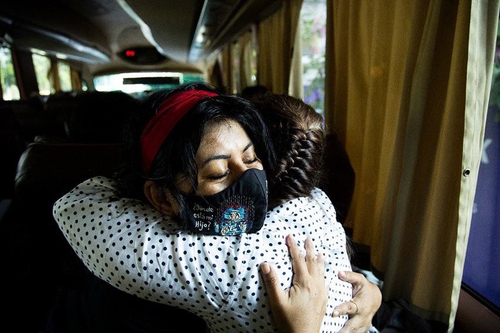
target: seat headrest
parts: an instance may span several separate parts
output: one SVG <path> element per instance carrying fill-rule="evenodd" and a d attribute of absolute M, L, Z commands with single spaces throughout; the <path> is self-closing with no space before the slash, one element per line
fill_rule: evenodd
<path fill-rule="evenodd" d="M 42 143 L 34 143 L 29 145 L 20 158 L 15 181 L 15 189 L 16 197 L 23 198 L 33 198 L 37 200 L 49 200 L 54 201 L 84 180 L 97 175 L 111 177 L 118 167 L 121 150 L 121 144 L 64 144 Z"/>
<path fill-rule="evenodd" d="M 138 105 L 138 101 L 126 94 L 121 92 L 93 92 L 76 96 L 77 106 L 72 115 L 69 125 L 69 133 L 70 141 L 84 143 L 116 143 L 121 141 L 122 132 L 123 126 L 128 116 Z"/>

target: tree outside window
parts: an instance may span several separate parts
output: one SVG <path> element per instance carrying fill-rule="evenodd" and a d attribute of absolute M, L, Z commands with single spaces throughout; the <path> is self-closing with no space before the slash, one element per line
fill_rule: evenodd
<path fill-rule="evenodd" d="M 39 93 L 41 95 L 50 95 L 51 93 L 55 93 L 55 90 L 49 79 L 48 74 L 51 66 L 51 62 L 49 58 L 45 56 L 33 53 L 32 56 L 33 63 L 35 70 L 36 77 L 38 85 Z"/>
<path fill-rule="evenodd" d="M 16 79 L 12 58 L 11 50 L 6 47 L 0 47 L 0 81 L 2 89 L 2 94 L 3 100 L 16 100 L 20 99 L 20 95 Z"/>
<path fill-rule="evenodd" d="M 72 90 L 71 77 L 71 70 L 69 65 L 63 62 L 59 61 L 57 63 L 59 76 L 60 84 L 61 91 L 70 91 Z"/>
<path fill-rule="evenodd" d="M 322 114 L 324 109 L 325 63 L 326 33 L 326 0 L 304 0 L 301 11 L 301 31 L 302 53 L 303 75 L 304 101 L 314 107 L 318 113 Z"/>

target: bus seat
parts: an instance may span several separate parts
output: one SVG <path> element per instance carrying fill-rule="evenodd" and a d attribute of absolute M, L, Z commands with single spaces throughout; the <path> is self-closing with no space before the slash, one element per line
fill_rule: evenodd
<path fill-rule="evenodd" d="M 69 125 L 69 138 L 71 142 L 88 143 L 116 143 L 121 141 L 123 125 L 130 112 L 138 105 L 137 100 L 127 94 L 120 92 L 88 92 L 76 97 L 77 107 L 72 115 Z"/>
<path fill-rule="evenodd" d="M 0 108 L 0 154 L 2 161 L 0 164 L 0 198 L 10 198 L 13 196 L 14 188 L 14 181 L 18 160 L 24 148 L 19 133 L 19 121 L 12 108 L 6 108 L 2 110 Z"/>
<path fill-rule="evenodd" d="M 0 112 L 4 112 L 10 110 L 15 113 L 19 127 L 18 132 L 20 138 L 25 145 L 30 142 L 32 142 L 34 137 L 38 132 L 37 128 L 45 122 L 42 115 L 43 107 L 39 99 L 31 98 L 27 100 L 7 101 L 0 102 Z"/>
<path fill-rule="evenodd" d="M 164 329 L 165 320 L 177 319 L 185 322 L 188 329 L 193 328 L 197 332 L 207 331 L 204 322 L 193 315 L 184 311 L 140 299 L 122 292 L 93 276 L 83 265 L 65 239 L 52 216 L 52 206 L 56 200 L 84 180 L 97 175 L 111 177 L 119 164 L 121 144 L 60 144 L 32 143 L 21 156 L 18 166 L 15 187 L 15 195 L 8 215 L 8 221 L 0 226 L 0 234 L 8 236 L 4 242 L 0 242 L 0 249 L 5 257 L 17 261 L 0 275 L 0 282 L 9 287 L 4 294 L 4 301 L 8 305 L 4 318 L 13 318 L 20 313 L 31 319 L 16 323 L 16 331 L 29 332 L 41 331 L 57 322 L 59 328 L 65 323 L 75 325 L 87 315 L 91 316 L 90 320 L 105 321 L 100 327 L 108 325 L 111 330 L 124 331 L 133 315 L 132 322 L 146 325 L 145 331 L 157 332 Z"/>
<path fill-rule="evenodd" d="M 137 100 L 123 92 L 97 92 L 93 91 L 80 93 L 70 92 L 61 92 L 46 97 L 34 96 L 27 100 L 0 102 L 0 112 L 13 110 L 20 126 L 18 131 L 21 140 L 25 146 L 33 142 L 45 142 L 104 143 L 117 143 L 121 141 L 122 127 L 130 111 L 134 109 L 138 104 Z"/>
<path fill-rule="evenodd" d="M 53 138 L 54 141 L 69 141 L 68 134 L 68 128 L 71 117 L 77 107 L 76 92 L 59 92 L 48 96 L 44 106 L 44 116 L 50 123 L 44 128 L 40 128 L 40 130 L 37 134 L 38 137 L 43 136 L 47 141 L 47 138 Z"/>
<path fill-rule="evenodd" d="M 15 179 L 16 198 L 21 198 L 33 196 L 33 191 L 39 193 L 50 191 L 50 196 L 55 195 L 56 199 L 84 180 L 96 175 L 112 176 L 118 164 L 121 144 L 90 144 L 68 143 L 34 143 L 29 145 L 20 158 Z"/>
<path fill-rule="evenodd" d="M 48 315 L 59 287 L 78 277 L 79 261 L 59 230 L 52 216 L 52 206 L 56 200 L 84 180 L 97 175 L 112 176 L 118 165 L 120 145 L 114 144 L 99 145 L 71 144 L 52 144 L 34 143 L 29 145 L 20 158 L 15 179 L 15 193 L 8 212 L 0 226 L 0 232 L 4 237 L 0 245 L 1 253 L 12 261 L 12 265 L 5 265 L 0 280 L 8 286 L 5 298 L 6 304 L 9 304 L 7 318 L 23 312 L 29 320 L 15 325 L 21 331 L 40 331 L 45 327 Z"/>

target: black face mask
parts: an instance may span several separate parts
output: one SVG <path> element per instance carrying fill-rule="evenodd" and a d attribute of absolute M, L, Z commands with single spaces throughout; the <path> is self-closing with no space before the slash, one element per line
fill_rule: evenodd
<path fill-rule="evenodd" d="M 206 196 L 188 195 L 185 199 L 188 223 L 188 229 L 193 232 L 212 235 L 238 235 L 244 233 L 254 233 L 261 229 L 267 212 L 268 205 L 267 182 L 266 176 L 264 170 L 253 169 L 249 169 L 234 183 L 224 190 L 214 195 Z"/>

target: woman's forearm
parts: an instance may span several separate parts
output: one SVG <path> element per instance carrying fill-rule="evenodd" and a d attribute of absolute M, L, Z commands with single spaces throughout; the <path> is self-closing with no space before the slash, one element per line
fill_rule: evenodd
<path fill-rule="evenodd" d="M 351 287 L 337 278 L 336 271 L 350 269 L 345 247 L 345 235 L 341 226 L 334 221 L 334 210 L 324 193 L 317 193 L 317 199 L 299 198 L 281 208 L 273 210 L 266 221 L 268 226 L 256 234 L 246 234 L 236 237 L 194 235 L 188 232 L 179 232 L 174 222 L 162 216 L 153 208 L 137 200 L 120 198 L 113 181 L 106 178 L 94 178 L 81 184 L 54 204 L 54 216 L 68 241 L 86 266 L 98 277 L 119 289 L 144 299 L 182 308 L 209 320 L 217 311 L 230 311 L 234 319 L 243 324 L 251 320 L 258 320 L 267 329 L 271 328 L 266 299 L 258 273 L 258 265 L 263 261 L 273 262 L 279 274 L 286 280 L 282 288 L 288 287 L 292 280 L 291 264 L 285 242 L 285 236 L 290 232 L 300 243 L 310 234 L 327 261 L 327 282 L 330 282 L 328 307 L 333 313 L 333 307 L 349 299 Z M 329 317 L 330 325 L 338 325 L 346 319 Z"/>
<path fill-rule="evenodd" d="M 120 199 L 110 179 L 98 177 L 85 181 L 59 200 L 54 205 L 54 216 L 67 240 L 85 265 L 93 274 L 119 289 L 147 300 L 187 308 L 194 297 L 212 308 L 220 305 L 212 300 L 221 299 L 222 289 L 216 289 L 219 283 L 215 276 L 194 274 L 201 267 L 196 261 L 206 259 L 210 262 L 209 247 L 201 248 L 194 235 L 176 233 L 176 224 L 160 215 L 152 207 L 132 199 Z M 198 288 L 201 282 L 209 287 Z M 231 267 L 224 272 L 231 275 Z M 206 240 L 212 242 L 217 240 Z"/>

